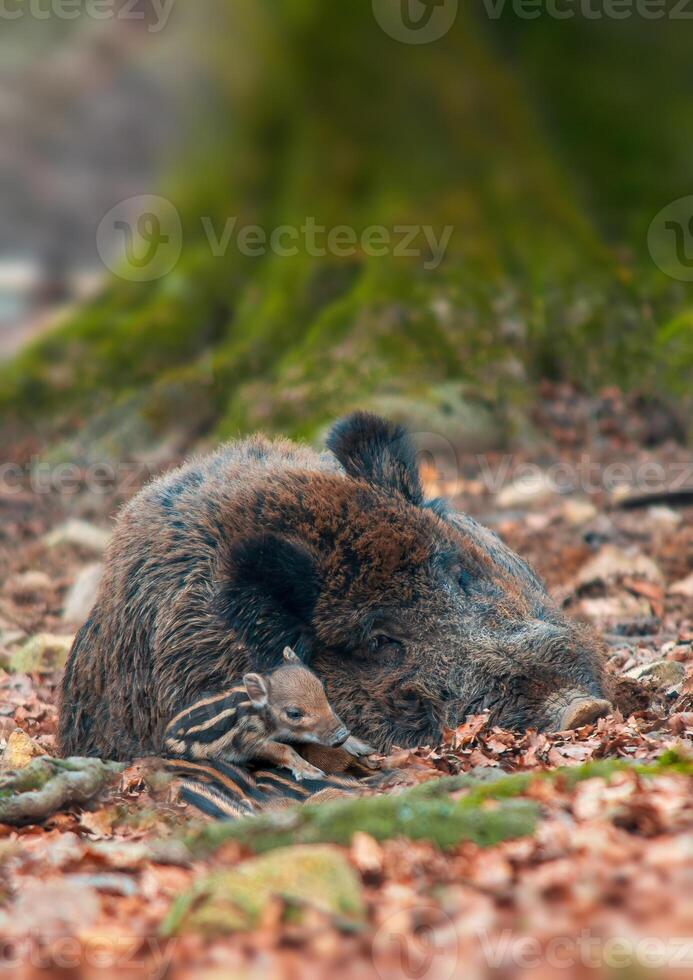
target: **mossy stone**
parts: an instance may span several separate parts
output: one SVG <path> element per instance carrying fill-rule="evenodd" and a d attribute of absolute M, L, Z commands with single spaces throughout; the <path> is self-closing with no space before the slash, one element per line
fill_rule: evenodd
<path fill-rule="evenodd" d="M 17 650 L 11 654 L 9 661 L 10 670 L 19 673 L 49 673 L 64 668 L 73 640 L 73 636 L 58 636 L 50 634 L 37 634 Z"/>
<path fill-rule="evenodd" d="M 349 928 L 356 928 L 364 921 L 365 911 L 360 882 L 357 875 L 342 851 L 330 845 L 304 845 L 284 848 L 247 860 L 232 870 L 213 874 L 201 881 L 175 903 L 163 926 L 164 933 L 168 935 L 187 930 L 216 935 L 252 928 L 257 925 L 268 902 L 276 896 L 286 901 L 299 916 L 303 907 L 318 909 L 332 917 L 337 924 Z"/>

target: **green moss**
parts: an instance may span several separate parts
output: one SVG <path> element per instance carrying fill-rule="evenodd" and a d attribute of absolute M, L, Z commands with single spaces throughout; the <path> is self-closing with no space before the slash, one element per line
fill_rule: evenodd
<path fill-rule="evenodd" d="M 385 795 L 304 807 L 280 818 L 270 815 L 230 824 L 210 824 L 187 842 L 194 851 L 206 851 L 229 839 L 239 840 L 259 853 L 294 843 L 315 843 L 324 842 L 348 844 L 356 830 L 361 830 L 380 840 L 403 836 L 413 840 L 428 840 L 444 849 L 454 846 L 462 840 L 471 840 L 483 847 L 533 831 L 538 809 L 532 802 L 509 799 L 500 805 L 487 806 L 488 801 L 502 799 L 502 795 L 484 794 L 471 800 L 453 798 L 446 792 L 421 792 L 414 790 L 397 795 Z M 448 788 L 456 788 L 460 784 L 448 784 Z"/>
<path fill-rule="evenodd" d="M 652 764 L 635 764 L 635 771 L 643 775 L 663 773 L 672 773 L 689 777 L 693 777 L 693 757 L 690 755 L 685 755 L 675 749 L 668 749 Z"/>
<path fill-rule="evenodd" d="M 9 656 L 9 669 L 14 672 L 21 673 L 41 673 L 45 674 L 62 669 L 65 665 L 74 638 L 70 636 L 58 636 L 50 634 L 38 634 L 30 639 Z"/>
<path fill-rule="evenodd" d="M 55 776 L 55 770 L 47 759 L 40 758 L 33 761 L 23 769 L 12 773 L 10 783 L 6 782 L 4 786 L 0 784 L 0 800 L 8 799 L 19 793 L 32 792 L 40 789 L 51 779 Z"/>
<path fill-rule="evenodd" d="M 308 805 L 277 815 L 271 814 L 230 823 L 209 823 L 188 837 L 186 843 L 194 854 L 207 854 L 228 840 L 237 840 L 258 853 L 294 843 L 327 843 L 348 844 L 356 830 L 362 830 L 380 841 L 400 836 L 415 840 L 428 840 L 444 849 L 453 847 L 462 840 L 470 840 L 481 846 L 489 846 L 503 840 L 533 833 L 539 810 L 534 802 L 520 799 L 534 780 L 557 781 L 569 789 L 581 781 L 592 778 L 608 779 L 620 771 L 634 771 L 645 777 L 671 772 L 693 777 L 693 761 L 672 751 L 665 753 L 654 763 L 636 764 L 620 759 L 597 760 L 580 766 L 544 772 L 489 776 L 463 775 L 430 781 L 399 794 L 360 798 L 315 806 Z"/>
<path fill-rule="evenodd" d="M 27 766 L 20 770 L 7 772 L 0 777 L 0 800 L 8 800 L 22 793 L 30 793 L 42 789 L 52 780 L 62 773 L 71 773 L 80 774 L 88 770 L 104 776 L 113 776 L 125 767 L 117 763 L 106 762 L 96 759 L 61 759 L 44 756 L 40 756 L 30 762 Z"/>
<path fill-rule="evenodd" d="M 0 371 L 0 413 L 34 423 L 45 433 L 102 415 L 105 424 L 136 396 L 152 440 L 184 419 L 189 405 L 205 403 L 195 427 L 229 437 L 258 427 L 312 437 L 328 419 L 351 407 L 392 398 L 427 401 L 441 385 L 465 382 L 481 400 L 498 404 L 505 427 L 542 377 L 566 378 L 595 388 L 608 382 L 685 396 L 690 350 L 692 286 L 667 279 L 645 254 L 646 219 L 685 182 L 687 130 L 649 89 L 640 68 L 650 47 L 673 92 L 686 93 L 687 57 L 674 24 L 636 30 L 625 49 L 613 25 L 600 25 L 599 39 L 580 18 L 568 26 L 547 20 L 519 37 L 506 16 L 492 24 L 460 9 L 454 29 L 434 45 L 399 45 L 374 26 L 370 0 L 332 6 L 313 0 L 282 6 L 270 0 L 235 0 L 218 6 L 219 26 L 204 55 L 216 88 L 218 141 L 184 167 L 165 191 L 181 213 L 185 235 L 184 254 L 173 273 L 150 285 L 113 281 L 103 294 Z M 418 257 L 313 255 L 242 257 L 232 244 L 224 257 L 214 257 L 200 225 L 204 214 L 219 232 L 229 216 L 271 230 L 285 223 L 299 228 L 309 215 L 326 226 L 428 225 L 438 236 L 447 224 L 453 229 L 448 251 L 437 269 L 426 268 L 427 253 Z M 597 104 L 586 92 L 607 93 L 598 99 L 602 140 L 585 140 L 584 121 Z M 589 199 L 573 161 L 581 161 L 596 199 Z M 640 101 L 651 113 L 641 120 Z M 176 400 L 189 393 L 178 414 Z"/>
<path fill-rule="evenodd" d="M 284 900 L 294 911 L 294 918 L 298 918 L 305 907 L 316 908 L 331 916 L 342 928 L 353 929 L 364 923 L 365 911 L 360 882 L 356 873 L 343 853 L 331 846 L 313 845 L 278 849 L 269 854 L 247 860 L 232 870 L 213 874 L 200 880 L 174 903 L 162 926 L 162 932 L 166 937 L 185 931 L 194 931 L 209 935 L 221 935 L 257 926 L 266 905 L 275 895 Z"/>
<path fill-rule="evenodd" d="M 675 394 L 682 396 L 690 393 L 691 385 L 691 374 L 693 363 L 693 309 L 686 309 L 661 326 L 656 333 L 654 346 L 657 363 L 661 365 L 661 372 L 669 386 Z"/>

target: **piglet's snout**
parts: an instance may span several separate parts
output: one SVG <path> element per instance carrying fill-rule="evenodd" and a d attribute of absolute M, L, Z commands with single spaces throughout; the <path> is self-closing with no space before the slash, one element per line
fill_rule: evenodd
<path fill-rule="evenodd" d="M 337 747 L 343 744 L 349 736 L 349 730 L 343 723 L 332 735 L 329 744 L 333 747 Z"/>

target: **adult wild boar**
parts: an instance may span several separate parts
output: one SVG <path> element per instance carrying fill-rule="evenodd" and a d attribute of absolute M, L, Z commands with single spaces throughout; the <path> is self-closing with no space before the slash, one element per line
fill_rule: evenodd
<path fill-rule="evenodd" d="M 562 616 L 531 569 L 487 529 L 438 500 L 425 501 L 411 441 L 400 427 L 363 412 L 339 420 L 330 431 L 324 455 L 286 441 L 256 437 L 230 444 L 151 483 L 126 506 L 117 523 L 97 604 L 76 638 L 64 676 L 59 734 L 61 752 L 123 759 L 160 751 L 165 721 L 201 695 L 221 691 L 245 672 L 278 665 L 288 644 L 323 678 L 332 705 L 354 733 L 384 749 L 436 741 L 443 729 L 487 708 L 494 723 L 509 728 L 563 729 L 594 720 L 610 710 L 601 650 L 593 634 Z"/>

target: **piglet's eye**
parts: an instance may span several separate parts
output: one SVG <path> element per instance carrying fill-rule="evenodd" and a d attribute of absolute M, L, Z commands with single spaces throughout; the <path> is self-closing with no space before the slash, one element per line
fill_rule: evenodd
<path fill-rule="evenodd" d="M 298 708 L 293 707 L 286 709 L 286 714 L 289 719 L 293 721 L 301 720 L 304 716 L 304 712 Z"/>

